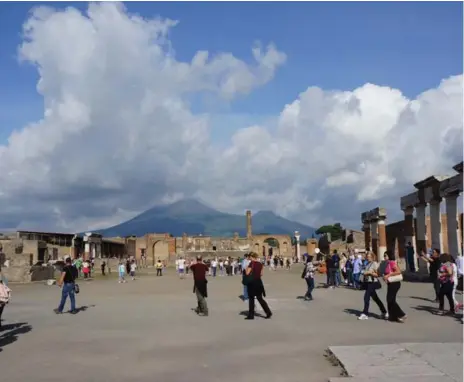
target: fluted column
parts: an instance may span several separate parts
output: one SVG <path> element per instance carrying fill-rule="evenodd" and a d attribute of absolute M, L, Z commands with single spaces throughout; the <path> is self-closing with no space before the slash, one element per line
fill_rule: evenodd
<path fill-rule="evenodd" d="M 252 238 L 252 221 L 251 212 L 252 211 L 248 210 L 246 212 L 246 224 L 247 234 L 247 238 L 250 239 Z"/>
<path fill-rule="evenodd" d="M 457 221 L 458 213 L 457 202 L 458 194 L 445 195 L 446 210 L 447 224 L 447 231 L 448 251 L 454 258 L 459 254 L 460 250 L 459 240 L 458 235 L 458 226 Z"/>
<path fill-rule="evenodd" d="M 441 219 L 440 204 L 441 200 L 435 199 L 430 202 L 430 216 L 431 234 L 431 238 L 432 248 L 438 248 L 441 252 L 443 247 L 442 244 L 441 223 Z"/>

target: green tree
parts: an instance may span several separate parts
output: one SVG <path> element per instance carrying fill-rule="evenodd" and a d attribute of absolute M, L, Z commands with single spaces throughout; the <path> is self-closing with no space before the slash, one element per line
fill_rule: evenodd
<path fill-rule="evenodd" d="M 325 234 L 329 233 L 331 237 L 331 240 L 334 241 L 342 238 L 343 230 L 343 228 L 340 223 L 336 223 L 332 225 L 325 225 L 320 227 L 316 232 L 316 234 Z"/>

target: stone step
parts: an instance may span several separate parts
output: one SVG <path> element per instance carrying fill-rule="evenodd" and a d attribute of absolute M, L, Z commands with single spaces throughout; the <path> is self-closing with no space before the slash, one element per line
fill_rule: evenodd
<path fill-rule="evenodd" d="M 328 382 L 394 382 L 442 382 L 459 382 L 447 376 L 440 376 L 437 380 L 437 376 L 409 376 L 399 377 L 395 376 L 393 379 L 391 376 L 364 377 L 338 377 L 330 378 Z"/>

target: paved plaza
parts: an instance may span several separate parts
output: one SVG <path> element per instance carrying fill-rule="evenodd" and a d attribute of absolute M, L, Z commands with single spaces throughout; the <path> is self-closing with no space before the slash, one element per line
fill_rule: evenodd
<path fill-rule="evenodd" d="M 87 282 L 80 282 L 81 292 L 77 297 L 81 311 L 76 315 L 52 313 L 59 301 L 59 287 L 40 284 L 26 285 L 10 285 L 13 290 L 12 302 L 4 311 L 4 329 L 0 334 L 0 370 L 2 379 L 9 382 L 104 381 L 214 382 L 219 381 L 232 382 L 326 382 L 341 375 L 342 369 L 325 356 L 328 348 L 363 345 L 418 343 L 458 343 L 448 348 L 462 347 L 462 325 L 460 319 L 434 315 L 435 304 L 428 300 L 434 295 L 431 284 L 403 283 L 399 302 L 409 317 L 407 324 L 396 324 L 377 319 L 358 321 L 355 315 L 362 309 L 363 293 L 342 288 L 333 290 L 320 288 L 314 291 L 315 301 L 306 302 L 298 298 L 306 291 L 300 268 L 291 271 L 265 272 L 264 279 L 269 303 L 275 315 L 269 320 L 245 321 L 242 313 L 248 306 L 237 297 L 241 294 L 240 277 L 218 277 L 208 282 L 210 317 L 198 317 L 192 310 L 196 305 L 192 279 L 178 280 L 171 269 L 166 276 L 143 275 L 136 281 L 119 285 L 113 275 L 107 281 L 100 278 Z M 370 311 L 378 314 L 375 303 Z M 384 300 L 385 287 L 380 293 Z M 324 276 L 317 276 L 321 283 Z"/>

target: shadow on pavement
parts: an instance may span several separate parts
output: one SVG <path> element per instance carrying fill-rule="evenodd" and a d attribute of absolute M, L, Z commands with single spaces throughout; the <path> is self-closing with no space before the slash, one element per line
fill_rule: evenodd
<path fill-rule="evenodd" d="M 362 313 L 362 311 L 361 310 L 346 308 L 348 309 L 344 309 L 344 312 L 350 315 L 353 315 L 357 317 L 361 315 Z M 382 316 L 378 314 L 374 313 L 369 313 L 369 317 L 372 317 L 377 319 L 384 320 Z"/>
<path fill-rule="evenodd" d="M 89 309 L 87 308 L 92 308 L 96 306 L 96 305 L 85 305 L 81 306 L 77 308 L 76 309 L 76 313 L 84 312 Z M 69 311 L 68 313 L 70 313 Z"/>
<path fill-rule="evenodd" d="M 243 311 L 239 312 L 239 315 L 244 316 L 248 316 L 248 310 Z M 265 318 L 266 316 L 260 313 L 256 312 L 255 313 L 255 317 Z"/>
<path fill-rule="evenodd" d="M 0 330 L 0 352 L 3 351 L 3 347 L 7 346 L 14 342 L 18 339 L 19 335 L 24 334 L 31 331 L 33 327 L 24 322 L 19 323 L 3 325 Z"/>
<path fill-rule="evenodd" d="M 409 298 L 419 300 L 425 301 L 433 303 L 436 301 L 433 300 L 428 298 L 413 296 L 404 296 L 401 298 Z"/>

